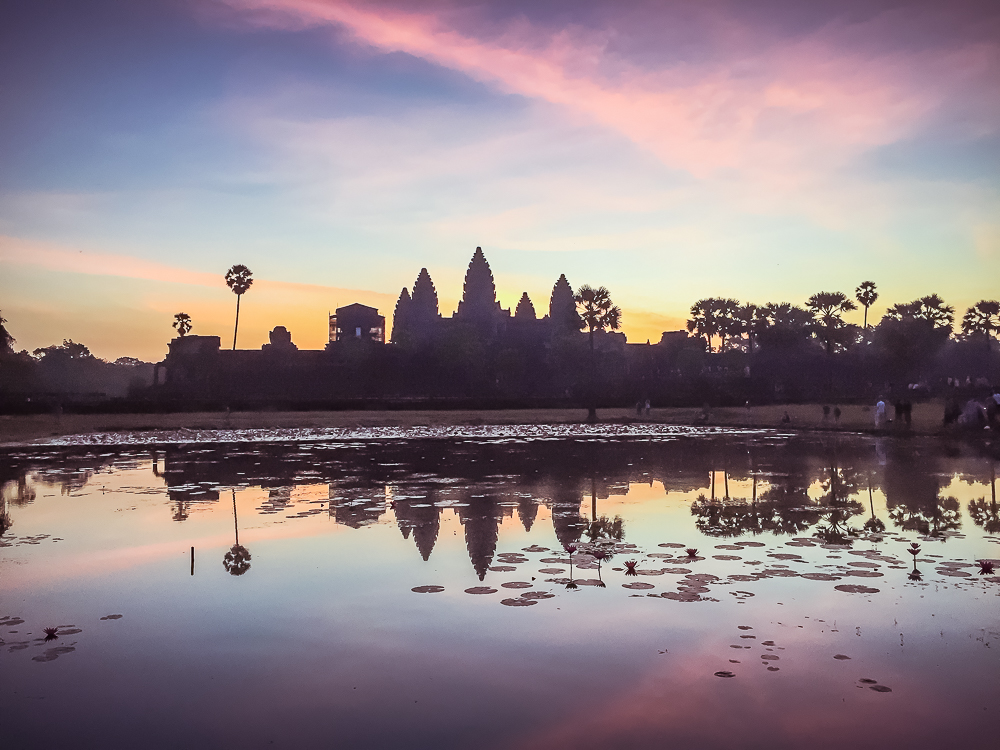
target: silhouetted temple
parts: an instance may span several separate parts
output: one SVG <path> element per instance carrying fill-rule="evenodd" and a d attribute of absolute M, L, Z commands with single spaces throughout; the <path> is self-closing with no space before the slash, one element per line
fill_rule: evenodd
<path fill-rule="evenodd" d="M 470 262 L 465 278 L 462 298 L 454 315 L 447 319 L 439 311 L 437 292 L 427 269 L 421 268 L 411 292 L 405 288 L 401 291 L 395 309 L 391 342 L 403 346 L 425 346 L 450 335 L 457 329 L 471 332 L 481 341 L 495 342 L 507 339 L 523 343 L 526 338 L 543 338 L 555 335 L 579 332 L 582 325 L 576 311 L 572 288 L 564 275 L 560 275 L 553 288 L 548 315 L 539 319 L 527 292 L 523 292 L 512 317 L 510 309 L 503 309 L 497 299 L 494 277 L 481 247 L 477 247 Z M 624 336 L 619 334 L 623 345 Z"/>
<path fill-rule="evenodd" d="M 326 403 L 388 398 L 541 399 L 576 399 L 585 370 L 581 364 L 587 344 L 574 299 L 574 291 L 564 274 L 554 282 L 546 314 L 541 316 L 525 291 L 512 312 L 499 303 L 493 273 L 481 247 L 476 248 L 470 260 L 458 308 L 449 318 L 441 314 L 437 290 L 427 268 L 421 268 L 411 289 L 402 289 L 394 309 L 389 346 L 385 318 L 375 308 L 357 303 L 338 308 L 329 318 L 329 342 L 323 350 L 300 350 L 285 326 L 275 326 L 261 350 L 223 350 L 219 336 L 184 335 L 171 340 L 167 357 L 155 366 L 155 393 L 158 398 L 189 408 L 191 404 L 245 406 L 281 403 Z M 642 388 L 653 361 L 648 345 L 627 346 L 624 334 L 611 332 L 595 335 L 596 348 L 609 356 L 602 372 L 621 381 L 630 378 Z M 621 397 L 634 404 L 632 392 Z"/>

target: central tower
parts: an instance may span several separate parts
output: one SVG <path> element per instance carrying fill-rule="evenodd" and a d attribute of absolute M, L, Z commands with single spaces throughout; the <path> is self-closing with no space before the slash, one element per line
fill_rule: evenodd
<path fill-rule="evenodd" d="M 493 275 L 481 247 L 477 247 L 473 255 L 468 268 L 464 284 L 463 297 L 459 304 L 455 317 L 466 321 L 477 322 L 488 320 L 500 314 L 501 309 L 496 297 L 496 290 Z"/>

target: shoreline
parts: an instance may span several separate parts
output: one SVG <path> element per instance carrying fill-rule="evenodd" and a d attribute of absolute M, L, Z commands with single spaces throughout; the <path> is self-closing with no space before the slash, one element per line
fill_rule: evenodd
<path fill-rule="evenodd" d="M 519 425 L 564 425 L 585 424 L 586 409 L 513 409 L 508 410 L 284 412 L 201 412 L 162 414 L 61 414 L 0 416 L 0 447 L 23 447 L 51 445 L 53 439 L 109 433 L 148 433 L 186 431 L 251 430 L 280 430 L 506 426 Z M 821 404 L 744 407 L 721 407 L 709 410 L 708 421 L 702 421 L 702 408 L 675 407 L 651 409 L 650 415 L 637 416 L 635 409 L 598 409 L 600 425 L 654 425 L 858 434 L 877 434 L 885 436 L 931 436 L 943 433 L 942 405 L 933 402 L 914 405 L 910 428 L 892 425 L 875 433 L 872 408 L 855 405 L 840 406 L 842 413 L 839 422 L 831 416 L 824 421 Z M 786 411 L 791 421 L 782 422 Z"/>

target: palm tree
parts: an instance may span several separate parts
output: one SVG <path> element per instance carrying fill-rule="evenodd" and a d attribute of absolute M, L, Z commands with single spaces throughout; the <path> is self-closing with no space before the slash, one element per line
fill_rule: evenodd
<path fill-rule="evenodd" d="M 879 296 L 876 290 L 876 285 L 871 281 L 864 281 L 855 289 L 855 297 L 860 304 L 864 307 L 864 328 L 867 329 L 867 316 L 869 308 L 877 300 Z"/>
<path fill-rule="evenodd" d="M 742 338 L 745 328 L 741 315 L 741 306 L 739 301 L 731 298 L 718 299 L 718 313 L 720 321 L 720 352 L 724 350 L 727 338 L 730 342 L 734 338 Z"/>
<path fill-rule="evenodd" d="M 184 337 L 192 328 L 193 324 L 189 315 L 182 312 L 174 315 L 174 321 L 172 325 L 178 332 L 180 337 Z"/>
<path fill-rule="evenodd" d="M 919 321 L 925 323 L 929 323 L 931 328 L 938 330 L 947 329 L 950 333 L 954 319 L 954 306 L 945 305 L 942 299 L 936 294 L 931 294 L 908 303 L 898 303 L 890 307 L 886 313 L 886 319 L 898 321 Z"/>
<path fill-rule="evenodd" d="M 1000 509 L 998 505 L 996 493 L 996 466 L 991 465 L 991 501 L 987 502 L 985 496 L 977 500 L 970 501 L 968 506 L 969 514 L 976 525 L 981 527 L 989 534 L 995 534 L 1000 532 Z"/>
<path fill-rule="evenodd" d="M 951 331 L 954 320 L 954 307 L 949 305 L 945 305 L 943 299 L 936 294 L 931 294 L 917 300 L 920 304 L 918 318 L 930 322 L 934 328 L 940 329 L 945 328 Z"/>
<path fill-rule="evenodd" d="M 613 304 L 608 290 L 602 286 L 595 289 L 587 285 L 582 285 L 574 296 L 574 301 L 581 319 L 588 332 L 590 352 L 591 396 L 592 400 L 588 410 L 588 421 L 596 421 L 596 392 L 594 387 L 595 365 L 595 358 L 594 335 L 595 331 L 616 330 L 620 329 L 621 311 L 619 307 Z"/>
<path fill-rule="evenodd" d="M 768 323 L 766 315 L 766 309 L 750 303 L 747 304 L 740 306 L 737 312 L 737 316 L 742 326 L 742 332 L 747 333 L 747 349 L 748 353 L 753 354 L 758 334 L 766 327 Z"/>
<path fill-rule="evenodd" d="M 806 306 L 813 316 L 815 329 L 818 337 L 824 341 L 828 355 L 832 354 L 834 342 L 840 338 L 840 334 L 847 328 L 842 318 L 843 313 L 857 309 L 856 305 L 841 292 L 819 292 L 808 299 Z"/>
<path fill-rule="evenodd" d="M 760 311 L 768 327 L 786 327 L 796 329 L 801 329 L 807 326 L 811 321 L 811 315 L 808 311 L 789 303 L 767 303 Z"/>
<path fill-rule="evenodd" d="M 687 322 L 687 330 L 705 338 L 710 353 L 712 350 L 712 340 L 714 336 L 722 334 L 723 321 L 722 317 L 721 298 L 706 298 L 696 302 L 690 309 L 691 318 Z"/>
<path fill-rule="evenodd" d="M 234 329 L 234 337 L 233 350 L 235 350 L 237 337 L 240 301 L 240 297 L 249 289 L 253 282 L 252 273 L 245 265 L 239 264 L 232 266 L 227 272 L 225 276 L 225 281 L 233 293 L 237 295 L 236 323 Z"/>
<path fill-rule="evenodd" d="M 968 308 L 962 319 L 961 327 L 963 333 L 967 336 L 980 335 L 985 337 L 988 344 L 990 336 L 1000 333 L 1000 302 L 993 300 L 982 300 L 972 307 Z"/>
<path fill-rule="evenodd" d="M 247 572 L 250 568 L 251 554 L 247 548 L 239 544 L 237 510 L 235 492 L 234 487 L 232 491 L 234 518 L 235 536 L 235 543 L 225 555 L 223 561 L 224 568 L 233 576 L 241 576 Z"/>

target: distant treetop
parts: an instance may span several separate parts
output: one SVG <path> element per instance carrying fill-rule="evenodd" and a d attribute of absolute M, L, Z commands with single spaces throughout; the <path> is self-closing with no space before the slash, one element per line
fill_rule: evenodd
<path fill-rule="evenodd" d="M 920 321 L 931 324 L 935 328 L 951 330 L 954 320 L 954 307 L 946 304 L 937 294 L 931 294 L 908 303 L 898 303 L 888 309 L 885 316 L 887 320 L 904 321 Z"/>
<path fill-rule="evenodd" d="M 963 334 L 968 335 L 976 335 L 987 336 L 1000 334 L 1000 302 L 993 300 L 982 300 L 967 310 L 962 319 L 961 325 Z"/>
<path fill-rule="evenodd" d="M 180 337 L 184 337 L 192 329 L 193 325 L 191 318 L 188 314 L 182 312 L 175 314 L 172 326 L 177 330 Z"/>
<path fill-rule="evenodd" d="M 252 273 L 248 267 L 242 264 L 232 265 L 225 275 L 225 280 L 230 289 L 238 296 L 243 294 L 249 289 L 253 282 Z"/>
<path fill-rule="evenodd" d="M 96 359 L 85 345 L 66 339 L 62 345 L 52 345 L 48 347 L 34 349 L 33 354 L 35 357 L 43 360 L 49 358 L 57 359 L 80 360 Z"/>
<path fill-rule="evenodd" d="M 113 364 L 120 366 L 135 367 L 148 364 L 137 358 L 128 356 L 124 356 L 115 360 Z"/>

